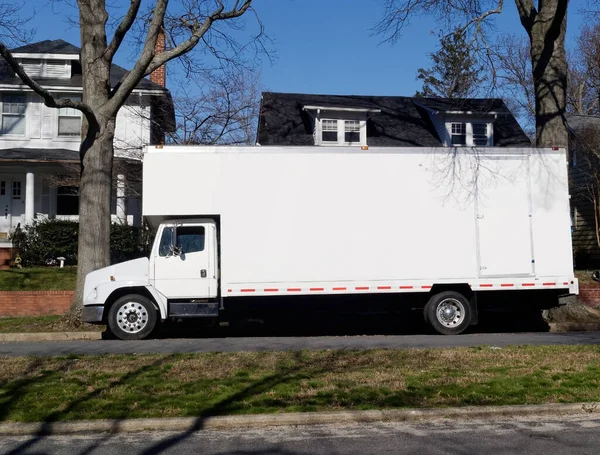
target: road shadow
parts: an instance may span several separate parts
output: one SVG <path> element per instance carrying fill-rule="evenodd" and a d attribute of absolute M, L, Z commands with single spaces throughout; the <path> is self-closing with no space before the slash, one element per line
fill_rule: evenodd
<path fill-rule="evenodd" d="M 382 312 L 340 312 L 323 308 L 301 309 L 292 309 L 284 312 L 255 311 L 250 315 L 234 315 L 211 326 L 204 325 L 201 321 L 192 319 L 165 322 L 154 335 L 157 338 L 187 338 L 284 337 L 342 336 L 379 335 L 419 335 L 436 333 L 425 321 L 422 310 L 413 310 Z M 542 310 L 518 312 L 480 312 L 478 324 L 470 327 L 466 333 L 504 333 L 527 332 L 549 332 L 549 326 L 542 317 Z"/>

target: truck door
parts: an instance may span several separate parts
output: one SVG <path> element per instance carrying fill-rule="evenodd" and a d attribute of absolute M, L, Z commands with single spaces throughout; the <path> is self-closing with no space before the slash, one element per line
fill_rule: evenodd
<path fill-rule="evenodd" d="M 208 298 L 216 296 L 216 289 L 210 289 L 215 287 L 213 258 L 211 250 L 213 231 L 208 224 L 188 224 L 177 226 L 165 226 L 162 231 L 160 243 L 154 251 L 154 269 L 155 288 L 169 299 L 190 298 Z"/>
<path fill-rule="evenodd" d="M 532 275 L 534 271 L 531 220 L 531 212 L 528 157 L 518 156 L 516 157 L 495 157 L 486 159 L 484 165 L 487 170 L 481 172 L 478 178 L 477 203 L 477 222 L 479 261 L 479 277 L 495 277 L 521 275 Z"/>

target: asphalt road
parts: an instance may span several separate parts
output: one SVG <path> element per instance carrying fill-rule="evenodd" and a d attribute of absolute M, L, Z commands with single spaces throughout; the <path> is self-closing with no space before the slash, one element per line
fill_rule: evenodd
<path fill-rule="evenodd" d="M 29 454 L 42 455 L 57 454 L 81 455 L 174 454 L 292 455 L 379 454 L 389 453 L 400 454 L 506 454 L 525 453 L 533 455 L 560 454 L 597 454 L 600 443 L 600 419 L 595 413 L 589 416 L 488 421 L 439 421 L 423 423 L 390 423 L 306 426 L 227 431 L 202 430 L 189 433 L 161 432 L 112 435 L 107 434 L 34 437 L 3 437 L 0 443 L 0 455 Z"/>
<path fill-rule="evenodd" d="M 134 353 L 140 354 L 159 353 L 166 354 L 204 352 L 224 352 L 309 349 L 314 350 L 327 349 L 416 348 L 463 347 L 486 345 L 493 346 L 524 345 L 559 345 L 600 344 L 600 332 L 539 333 L 486 333 L 466 334 L 455 336 L 429 335 L 400 335 L 342 336 L 294 336 L 284 337 L 278 336 L 202 338 L 170 339 L 154 339 L 139 341 L 104 340 L 96 341 L 21 342 L 0 344 L 0 356 L 23 356 L 27 355 L 48 356 L 76 354 L 81 355 L 119 354 Z"/>

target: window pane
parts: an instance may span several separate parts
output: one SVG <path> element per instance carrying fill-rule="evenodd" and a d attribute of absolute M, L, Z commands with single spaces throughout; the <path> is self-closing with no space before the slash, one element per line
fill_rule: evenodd
<path fill-rule="evenodd" d="M 57 194 L 57 207 L 56 211 L 57 215 L 78 215 L 79 201 L 79 197 L 76 195 L 63 195 Z"/>
<path fill-rule="evenodd" d="M 486 146 L 488 143 L 488 139 L 486 138 L 474 137 L 473 140 L 474 145 L 477 146 Z"/>
<path fill-rule="evenodd" d="M 466 135 L 464 134 L 461 135 L 457 134 L 453 134 L 451 139 L 452 141 L 452 145 L 466 145 Z"/>
<path fill-rule="evenodd" d="M 159 247 L 159 256 L 164 257 L 168 256 L 170 251 L 172 232 L 171 228 L 165 228 L 162 233 L 160 242 Z"/>
<path fill-rule="evenodd" d="M 360 133 L 358 132 L 346 132 L 345 135 L 345 142 L 348 143 L 359 143 L 360 141 Z"/>
<path fill-rule="evenodd" d="M 464 123 L 453 123 L 452 122 L 451 127 L 452 134 L 465 134 L 466 132 L 466 128 Z"/>
<path fill-rule="evenodd" d="M 2 117 L 2 134 L 23 135 L 25 134 L 25 117 L 20 115 L 13 115 L 3 114 Z"/>
<path fill-rule="evenodd" d="M 177 229 L 177 244 L 181 249 L 181 253 L 184 254 L 202 251 L 204 250 L 205 234 L 205 230 L 203 226 L 190 226 L 186 227 L 181 227 Z"/>
<path fill-rule="evenodd" d="M 349 120 L 345 121 L 345 131 L 348 132 L 359 132 L 360 130 L 360 122 L 358 121 L 347 121 Z"/>
<path fill-rule="evenodd" d="M 79 136 L 81 133 L 81 118 L 75 117 L 59 117 L 58 132 L 59 136 Z"/>
<path fill-rule="evenodd" d="M 323 131 L 322 134 L 322 141 L 325 142 L 337 142 L 337 133 L 336 131 L 332 132 L 328 131 Z"/>
<path fill-rule="evenodd" d="M 20 181 L 16 181 L 12 183 L 13 189 L 12 193 L 13 199 L 20 199 L 21 197 L 21 183 Z"/>
<path fill-rule="evenodd" d="M 476 135 L 480 135 L 487 136 L 487 124 L 475 123 L 474 122 L 472 126 L 473 128 L 473 134 Z"/>
<path fill-rule="evenodd" d="M 326 119 L 322 120 L 322 131 L 337 131 L 337 120 L 331 120 Z"/>
<path fill-rule="evenodd" d="M 79 117 L 81 116 L 81 112 L 78 110 L 71 108 L 60 108 L 59 111 L 58 115 L 61 116 L 69 116 L 74 117 L 78 116 Z M 80 95 L 60 95 L 59 98 L 62 99 L 70 99 L 76 101 L 81 101 L 81 98 L 82 99 Z"/>

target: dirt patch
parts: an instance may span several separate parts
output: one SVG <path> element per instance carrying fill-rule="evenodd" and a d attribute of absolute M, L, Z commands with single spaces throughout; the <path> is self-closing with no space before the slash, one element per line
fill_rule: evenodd
<path fill-rule="evenodd" d="M 580 302 L 579 301 L 576 296 L 571 296 L 564 299 L 565 305 L 548 310 L 545 314 L 545 320 L 550 323 L 563 322 L 600 322 L 600 310 L 598 309 L 592 308 Z"/>

